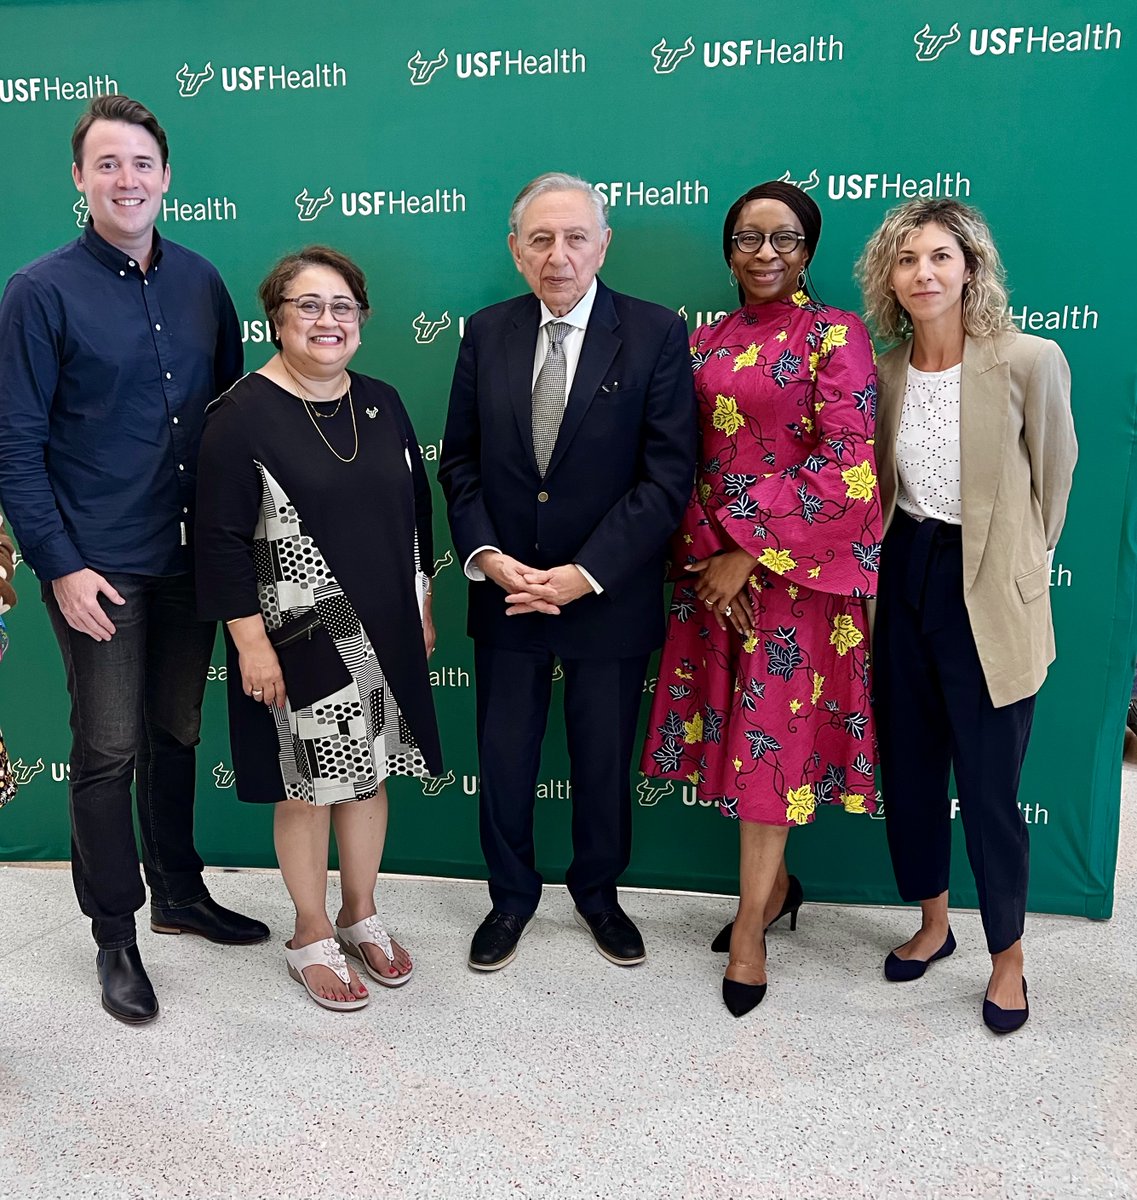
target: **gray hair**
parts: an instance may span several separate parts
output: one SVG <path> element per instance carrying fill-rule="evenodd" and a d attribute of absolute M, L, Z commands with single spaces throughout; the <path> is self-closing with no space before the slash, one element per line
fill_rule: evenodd
<path fill-rule="evenodd" d="M 515 237 L 519 236 L 520 225 L 525 211 L 532 201 L 542 195 L 556 191 L 578 191 L 587 194 L 593 206 L 601 234 L 609 228 L 607 216 L 608 204 L 603 195 L 584 179 L 564 172 L 547 172 L 538 176 L 525 185 L 515 199 L 510 211 L 509 223 L 510 231 Z"/>

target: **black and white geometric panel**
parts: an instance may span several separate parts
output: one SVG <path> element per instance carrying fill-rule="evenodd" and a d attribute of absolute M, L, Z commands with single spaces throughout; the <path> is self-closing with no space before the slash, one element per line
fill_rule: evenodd
<path fill-rule="evenodd" d="M 282 487 L 262 464 L 256 463 L 263 482 L 262 512 L 254 535 L 254 554 L 262 616 L 269 631 L 315 607 L 353 678 L 340 690 L 295 712 L 287 701 L 283 709 L 273 709 L 280 746 L 280 764 L 288 796 L 319 805 L 370 798 L 390 773 L 425 777 L 428 772 L 419 750 L 387 686 L 378 659 L 352 605 L 340 587 Z"/>

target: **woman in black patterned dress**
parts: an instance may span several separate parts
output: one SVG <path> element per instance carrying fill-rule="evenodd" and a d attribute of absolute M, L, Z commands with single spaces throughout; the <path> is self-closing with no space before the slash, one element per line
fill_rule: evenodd
<path fill-rule="evenodd" d="M 347 371 L 369 310 L 363 273 L 337 251 L 315 245 L 281 260 L 261 285 L 260 294 L 279 352 L 260 370 L 247 375 L 210 407 L 199 458 L 197 546 L 198 607 L 203 618 L 223 620 L 227 625 L 230 731 L 239 799 L 275 803 L 274 834 L 278 862 L 297 911 L 294 936 L 285 946 L 289 972 L 324 1008 L 358 1008 L 367 1003 L 367 990 L 343 957 L 350 953 L 380 985 L 397 986 L 409 980 L 413 965 L 407 951 L 391 940 L 376 915 L 374 892 L 387 826 L 386 776 L 437 774 L 442 763 L 426 661 L 435 641 L 429 603 L 432 554 L 430 493 L 415 434 L 397 393 L 388 384 Z M 334 929 L 325 909 L 329 829 L 336 832 L 343 897 Z"/>

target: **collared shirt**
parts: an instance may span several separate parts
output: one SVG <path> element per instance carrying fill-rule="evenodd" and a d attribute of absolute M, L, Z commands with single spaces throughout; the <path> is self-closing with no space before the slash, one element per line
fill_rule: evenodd
<path fill-rule="evenodd" d="M 919 521 L 930 517 L 956 526 L 962 523 L 960 436 L 960 400 L 961 364 L 940 372 L 925 372 L 909 366 L 895 449 L 898 477 L 897 505 Z"/>
<path fill-rule="evenodd" d="M 536 342 L 532 383 L 534 388 L 548 352 L 549 342 L 548 325 L 553 322 L 567 323 L 572 327 L 565 335 L 561 343 L 566 368 L 565 401 L 566 407 L 581 354 L 585 334 L 597 292 L 597 282 L 595 276 L 590 287 L 568 314 L 556 317 L 541 300 L 541 318 Z M 485 581 L 486 575 L 473 562 L 474 558 L 484 550 L 498 551 L 499 547 L 483 546 L 474 550 L 468 557 L 463 568 L 467 578 L 475 582 Z M 593 591 L 599 595 L 604 587 L 579 564 L 575 564 Z"/>
<path fill-rule="evenodd" d="M 149 270 L 102 238 L 89 223 L 80 237 L 15 273 L 0 300 L 0 501 L 30 567 L 45 582 L 83 568 L 163 577 L 190 570 L 196 463 L 205 406 L 242 375 L 243 352 L 239 325 L 231 299 L 216 269 L 200 256 L 155 234 Z"/>
<path fill-rule="evenodd" d="M 532 384 L 534 388 L 548 352 L 549 342 L 548 325 L 557 321 L 572 326 L 562 340 L 561 346 L 565 357 L 566 376 L 565 395 L 566 406 L 575 376 L 589 319 L 597 292 L 597 283 L 595 277 L 589 288 L 569 313 L 559 317 L 553 315 L 542 300 L 540 304 L 541 318 L 536 346 Z"/>

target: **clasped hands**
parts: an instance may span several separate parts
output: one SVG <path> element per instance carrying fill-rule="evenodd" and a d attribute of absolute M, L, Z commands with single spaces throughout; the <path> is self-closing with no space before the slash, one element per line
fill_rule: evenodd
<path fill-rule="evenodd" d="M 748 580 L 754 572 L 758 559 L 739 548 L 689 564 L 684 569 L 696 575 L 694 589 L 700 601 L 711 610 L 722 631 L 732 626 L 743 638 L 753 633 L 753 615 L 748 594 Z"/>
<path fill-rule="evenodd" d="M 497 551 L 485 550 L 476 555 L 474 563 L 486 576 L 504 590 L 508 616 L 530 613 L 558 615 L 563 607 L 574 600 L 591 592 L 592 588 L 579 569 L 573 563 L 544 570 L 531 567 L 510 556 Z"/>

